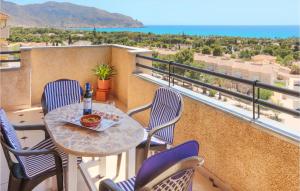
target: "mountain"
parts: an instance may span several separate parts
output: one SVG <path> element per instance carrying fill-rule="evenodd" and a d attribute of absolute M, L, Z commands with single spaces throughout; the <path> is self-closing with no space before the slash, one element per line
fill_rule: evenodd
<path fill-rule="evenodd" d="M 0 11 L 5 13 L 10 16 L 9 21 L 9 25 L 13 26 L 34 27 L 56 27 L 60 28 L 69 27 L 95 27 L 99 28 L 110 27 L 141 27 L 144 25 L 139 21 L 135 20 L 128 16 L 116 13 L 111 13 L 104 10 L 99 9 L 92 7 L 83 6 L 70 3 L 62 3 L 51 1 L 41 4 L 37 4 L 19 5 L 8 1 L 0 0 Z"/>

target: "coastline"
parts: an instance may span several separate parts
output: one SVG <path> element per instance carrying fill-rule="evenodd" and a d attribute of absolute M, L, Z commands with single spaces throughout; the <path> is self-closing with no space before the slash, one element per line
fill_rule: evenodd
<path fill-rule="evenodd" d="M 158 35 L 181 35 L 202 36 L 231 37 L 254 38 L 268 38 L 272 39 L 281 38 L 300 38 L 300 26 L 294 25 L 145 25 L 142 27 L 134 27 L 108 28 L 106 27 L 96 28 L 96 32 L 129 32 L 152 33 Z M 79 27 L 72 27 L 74 28 L 69 28 L 70 30 L 89 31 L 93 31 L 95 28 Z"/>

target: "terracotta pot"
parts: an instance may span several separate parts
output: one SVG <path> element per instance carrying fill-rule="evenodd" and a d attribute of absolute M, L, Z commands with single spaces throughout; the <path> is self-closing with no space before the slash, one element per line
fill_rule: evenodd
<path fill-rule="evenodd" d="M 110 79 L 108 80 L 99 80 L 98 78 L 98 84 L 97 85 L 98 89 L 103 90 L 109 90 L 111 87 L 111 80 Z"/>
<path fill-rule="evenodd" d="M 105 90 L 101 90 L 99 88 L 96 92 L 95 97 L 97 101 L 101 101 L 105 102 L 106 101 L 109 99 L 109 89 Z"/>

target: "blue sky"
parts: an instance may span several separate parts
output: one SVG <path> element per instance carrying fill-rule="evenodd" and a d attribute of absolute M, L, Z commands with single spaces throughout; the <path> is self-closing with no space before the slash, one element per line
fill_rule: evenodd
<path fill-rule="evenodd" d="M 147 25 L 152 25 L 156 24 L 161 25 L 241 25 L 300 25 L 300 0 L 219 0 L 55 0 L 61 2 L 68 2 L 100 8 L 112 12 L 123 13 L 141 21 Z M 48 0 L 8 0 L 19 4 L 38 3 L 46 2 Z"/>

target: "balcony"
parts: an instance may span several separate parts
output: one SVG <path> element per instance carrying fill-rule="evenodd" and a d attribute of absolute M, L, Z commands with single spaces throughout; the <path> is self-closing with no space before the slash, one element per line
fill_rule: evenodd
<path fill-rule="evenodd" d="M 101 46 L 57 47 L 40 47 L 22 48 L 20 52 L 21 67 L 1 70 L 1 88 L 0 95 L 2 107 L 9 111 L 9 117 L 14 124 L 43 124 L 42 117 L 40 110 L 40 101 L 44 85 L 48 82 L 60 79 L 77 79 L 83 87 L 85 82 L 91 82 L 96 88 L 96 79 L 90 70 L 98 63 L 108 63 L 115 67 L 118 73 L 113 79 L 112 98 L 116 101 L 116 105 L 124 111 L 146 104 L 152 100 L 155 90 L 160 86 L 172 86 L 184 95 L 184 113 L 175 130 L 175 145 L 191 139 L 197 140 L 200 144 L 200 153 L 205 159 L 204 167 L 199 169 L 194 181 L 194 190 L 274 190 L 297 191 L 300 186 L 300 170 L 299 165 L 300 154 L 299 143 L 300 131 L 299 127 L 290 125 L 286 126 L 263 117 L 253 119 L 253 113 L 195 92 L 178 84 L 169 82 L 170 77 L 166 71 L 167 79 L 162 74 L 159 79 L 151 70 L 153 60 L 144 58 L 151 57 L 152 52 L 148 50 L 117 45 L 103 45 Z M 24 147 L 29 147 L 39 141 L 40 132 L 28 133 L 18 134 L 23 141 Z M 7 165 L 1 153 L 1 190 L 7 186 Z M 137 121 L 147 125 L 147 112 L 136 116 Z M 45 190 L 47 184 L 38 189 Z M 300 118 L 292 118 L 299 123 Z M 107 173 L 113 176 L 114 171 Z M 124 178 L 123 172 L 119 178 Z M 110 167 L 115 163 L 111 162 Z M 35 137 L 30 139 L 26 137 Z"/>

